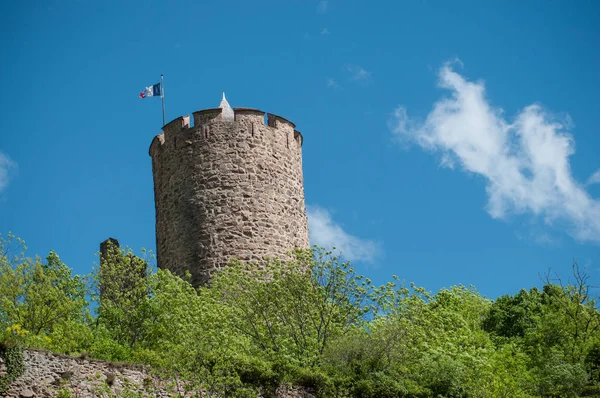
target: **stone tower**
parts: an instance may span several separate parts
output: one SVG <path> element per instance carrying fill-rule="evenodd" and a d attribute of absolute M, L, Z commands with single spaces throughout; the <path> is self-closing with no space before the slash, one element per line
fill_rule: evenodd
<path fill-rule="evenodd" d="M 163 132 L 153 139 L 149 151 L 152 161 L 156 215 L 156 239 L 158 267 L 180 274 L 189 269 L 195 286 L 204 284 L 233 257 L 245 262 L 259 262 L 268 257 L 284 258 L 289 249 L 309 247 L 308 228 L 304 194 L 301 150 L 303 139 L 293 123 L 279 116 L 268 114 L 265 125 L 265 113 L 257 109 L 229 107 L 224 95 L 218 108 L 201 110 L 193 113 L 193 127 L 188 116 L 180 117 L 163 126 Z"/>

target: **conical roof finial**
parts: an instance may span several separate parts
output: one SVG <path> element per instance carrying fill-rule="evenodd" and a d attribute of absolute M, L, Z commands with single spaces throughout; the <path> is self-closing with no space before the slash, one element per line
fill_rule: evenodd
<path fill-rule="evenodd" d="M 222 99 L 218 107 L 222 109 L 222 120 L 227 121 L 233 121 L 234 119 L 234 114 L 233 110 L 227 101 L 225 97 L 225 93 L 223 91 L 222 98 Z"/>

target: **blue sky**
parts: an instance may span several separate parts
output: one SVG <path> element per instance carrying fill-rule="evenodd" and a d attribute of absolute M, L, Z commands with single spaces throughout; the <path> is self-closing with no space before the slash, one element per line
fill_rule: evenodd
<path fill-rule="evenodd" d="M 152 169 L 147 147 L 161 128 L 160 99 L 139 99 L 138 92 L 165 76 L 167 120 L 218 104 L 223 90 L 232 106 L 257 108 L 292 119 L 304 136 L 303 154 L 305 187 L 313 243 L 339 246 L 362 273 L 383 284 L 393 274 L 431 290 L 460 283 L 474 285 L 489 298 L 541 284 L 540 275 L 550 268 L 567 278 L 573 258 L 586 267 L 596 283 L 600 278 L 600 134 L 600 6 L 594 1 L 413 1 L 409 2 L 341 0 L 122 2 L 60 1 L 4 4 L 0 15 L 2 72 L 0 98 L 2 122 L 0 137 L 0 233 L 11 231 L 27 241 L 30 255 L 45 255 L 53 248 L 76 273 L 90 272 L 100 242 L 111 235 L 138 252 L 140 248 L 155 249 Z"/>

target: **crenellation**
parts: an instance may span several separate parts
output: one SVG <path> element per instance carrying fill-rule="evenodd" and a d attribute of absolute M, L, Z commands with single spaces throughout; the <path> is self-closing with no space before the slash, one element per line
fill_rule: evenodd
<path fill-rule="evenodd" d="M 278 129 L 282 129 L 286 131 L 290 130 L 292 131 L 296 128 L 295 124 L 288 120 L 280 116 L 274 114 L 268 113 L 267 114 L 268 122 L 268 126 Z"/>
<path fill-rule="evenodd" d="M 222 108 L 212 108 L 210 109 L 206 109 L 193 112 L 194 126 L 199 126 L 214 123 L 222 120 Z"/>
<path fill-rule="evenodd" d="M 295 130 L 294 131 L 294 138 L 297 142 L 300 147 L 302 146 L 303 142 L 303 137 L 301 133 L 299 131 Z"/>
<path fill-rule="evenodd" d="M 181 116 L 175 119 L 168 123 L 162 128 L 163 132 L 167 135 L 177 133 L 186 128 L 190 128 L 190 119 L 188 115 L 184 116 Z"/>
<path fill-rule="evenodd" d="M 157 155 L 159 150 L 162 149 L 162 145 L 164 144 L 164 134 L 162 133 L 155 136 L 152 141 L 149 148 L 149 154 L 152 158 L 153 157 Z"/>
<path fill-rule="evenodd" d="M 244 122 L 249 124 L 254 123 L 258 126 L 265 125 L 265 112 L 257 109 L 249 108 L 233 108 L 236 122 L 244 123 Z"/>
<path fill-rule="evenodd" d="M 181 138 L 182 132 L 190 128 L 190 119 L 188 115 L 184 116 L 181 116 L 175 119 L 163 126 L 163 144 L 167 147 L 176 147 L 177 138 Z"/>

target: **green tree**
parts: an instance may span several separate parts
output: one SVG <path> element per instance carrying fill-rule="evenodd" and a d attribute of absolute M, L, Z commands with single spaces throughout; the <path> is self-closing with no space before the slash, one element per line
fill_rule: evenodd
<path fill-rule="evenodd" d="M 118 343 L 131 350 L 137 342 L 145 338 L 145 330 L 144 326 L 152 316 L 149 300 L 149 296 L 152 292 L 149 277 L 148 260 L 135 256 L 129 248 L 121 249 L 109 240 L 106 253 L 100 255 L 100 264 L 93 274 L 92 292 L 94 300 L 98 302 L 98 310 L 97 325 L 100 329 L 104 328 L 103 334 L 107 334 Z"/>
<path fill-rule="evenodd" d="M 597 297 L 592 294 L 592 287 L 589 283 L 590 276 L 573 261 L 572 268 L 572 279 L 565 284 L 558 276 L 556 279 L 557 283 L 552 284 L 548 276 L 544 291 L 544 300 L 546 315 L 544 324 L 551 325 L 558 323 L 556 328 L 562 330 L 560 345 L 564 348 L 566 356 L 571 363 L 579 363 L 583 362 L 593 346 L 600 341 L 600 314 Z"/>
<path fill-rule="evenodd" d="M 392 396 L 401 397 L 441 396 L 448 397 L 527 397 L 528 375 L 525 365 L 525 355 L 517 350 L 497 352 L 492 341 L 481 326 L 491 303 L 472 289 L 460 286 L 440 290 L 437 294 L 431 294 L 411 284 L 411 288 L 399 287 L 392 296 L 386 295 L 388 299 L 384 315 L 377 317 L 363 330 L 358 330 L 355 335 L 337 341 L 325 352 L 325 359 L 328 366 L 338 379 L 345 379 L 351 396 L 366 397 Z"/>
<path fill-rule="evenodd" d="M 255 269 L 254 265 L 233 264 L 224 270 L 215 278 L 211 290 L 216 300 L 232 310 L 236 329 L 251 340 L 257 351 L 271 359 L 283 361 L 288 365 L 303 367 L 318 365 L 322 353 L 329 342 L 364 322 L 364 316 L 370 310 L 369 301 L 372 290 L 370 280 L 357 276 L 348 263 L 342 263 L 338 257 L 321 249 L 295 251 L 293 260 L 283 262 L 275 259 L 266 263 L 263 268 Z"/>
<path fill-rule="evenodd" d="M 495 337 L 508 338 L 523 338 L 529 329 L 533 329 L 538 327 L 541 319 L 542 311 L 542 299 L 543 293 L 534 287 L 528 291 L 524 289 L 514 296 L 506 295 L 497 298 L 491 307 L 489 313 L 485 318 L 483 324 L 484 329 Z"/>
<path fill-rule="evenodd" d="M 0 238 L 0 323 L 6 327 L 17 324 L 30 332 L 32 336 L 44 335 L 49 336 L 58 328 L 63 328 L 70 323 L 86 323 L 89 319 L 88 303 L 86 299 L 87 290 L 83 278 L 77 275 L 72 275 L 72 270 L 65 265 L 54 251 L 50 251 L 44 263 L 38 256 L 34 259 L 24 257 L 25 246 L 23 241 L 17 239 L 14 248 L 14 236 L 9 235 L 8 239 Z M 19 254 L 13 257 L 9 256 L 11 251 L 18 250 Z"/>
<path fill-rule="evenodd" d="M 549 273 L 545 276 L 545 283 L 542 289 L 533 288 L 528 291 L 524 290 L 513 296 L 502 296 L 494 302 L 488 315 L 484 321 L 484 327 L 492 336 L 498 345 L 497 349 L 502 350 L 504 344 L 514 344 L 527 353 L 527 365 L 533 378 L 531 389 L 541 396 L 550 397 L 575 397 L 586 385 L 593 386 L 597 384 L 595 374 L 597 367 L 593 358 L 593 349 L 600 340 L 600 313 L 597 308 L 596 298 L 592 295 L 588 276 L 580 269 L 577 263 L 573 263 L 573 279 L 564 284 L 559 277 L 551 281 Z"/>

